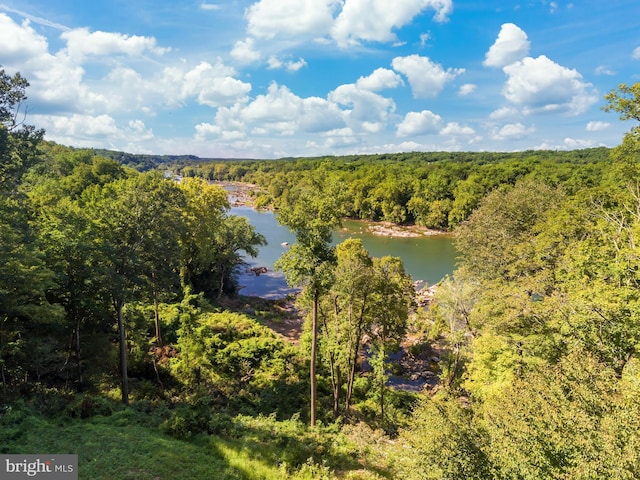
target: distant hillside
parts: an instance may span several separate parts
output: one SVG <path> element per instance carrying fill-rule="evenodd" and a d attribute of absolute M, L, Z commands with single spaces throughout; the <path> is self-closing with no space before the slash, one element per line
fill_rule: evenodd
<path fill-rule="evenodd" d="M 103 149 L 93 149 L 95 155 L 113 159 L 123 164 L 141 171 L 146 171 L 157 168 L 164 165 L 181 165 L 199 163 L 227 161 L 238 162 L 244 159 L 205 158 L 201 158 L 195 155 L 167 155 L 145 154 L 135 154 L 118 151 Z"/>

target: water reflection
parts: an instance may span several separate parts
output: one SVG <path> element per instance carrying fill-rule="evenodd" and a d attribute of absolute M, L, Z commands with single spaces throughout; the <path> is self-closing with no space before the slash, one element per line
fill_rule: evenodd
<path fill-rule="evenodd" d="M 361 238 L 365 247 L 373 257 L 381 257 L 387 255 L 396 256 L 401 258 L 408 273 L 416 280 L 422 280 L 431 285 L 437 283 L 445 276 L 453 272 L 457 255 L 451 237 L 430 237 L 403 238 L 379 236 L 368 232 L 364 223 L 357 221 L 346 221 L 341 229 L 334 234 L 334 243 L 338 243 L 349 237 Z M 242 287 L 240 291 L 241 295 L 256 296 L 272 299 L 281 298 L 295 291 L 289 288 L 282 272 L 274 272 L 273 265 L 286 249 L 286 244 L 292 245 L 295 241 L 295 236 L 285 227 L 278 224 L 273 212 L 257 211 L 245 206 L 231 207 L 230 214 L 247 217 L 251 223 L 267 240 L 268 244 L 260 249 L 258 258 L 245 258 L 250 267 L 266 267 L 268 272 L 258 276 L 244 268 L 240 271 L 239 282 Z"/>

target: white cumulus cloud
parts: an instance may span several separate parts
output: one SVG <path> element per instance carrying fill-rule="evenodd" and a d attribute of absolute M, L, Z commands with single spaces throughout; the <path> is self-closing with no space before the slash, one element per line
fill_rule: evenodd
<path fill-rule="evenodd" d="M 360 88 L 355 84 L 344 84 L 329 93 L 328 100 L 348 108 L 343 112 L 347 126 L 356 131 L 363 131 L 373 132 L 382 130 L 386 125 L 390 113 L 395 110 L 395 103 L 390 99 L 377 94 L 369 90 Z"/>
<path fill-rule="evenodd" d="M 441 22 L 446 21 L 453 8 L 452 0 L 396 0 L 391 4 L 386 0 L 346 0 L 341 11 L 334 24 L 331 33 L 339 45 L 344 46 L 360 43 L 360 41 L 389 42 L 396 42 L 397 38 L 393 30 L 409 24 L 414 17 L 427 9 L 435 10 L 434 20 Z"/>
<path fill-rule="evenodd" d="M 324 36 L 329 32 L 333 23 L 333 13 L 340 3 L 336 0 L 260 0 L 248 8 L 245 15 L 248 23 L 247 29 L 249 34 L 256 38 L 272 39 L 278 36 L 288 37 L 295 36 L 309 37 Z"/>
<path fill-rule="evenodd" d="M 439 133 L 443 136 L 464 136 L 475 135 L 475 130 L 469 126 L 465 126 L 461 125 L 457 122 L 449 122 Z"/>
<path fill-rule="evenodd" d="M 412 88 L 414 98 L 425 98 L 437 96 L 443 89 L 446 83 L 454 79 L 466 71 L 463 69 L 454 69 L 450 68 L 446 70 L 440 65 L 432 61 L 428 58 L 414 54 L 406 57 L 397 57 L 392 60 L 392 67 L 397 71 L 404 74 L 407 77 Z"/>
<path fill-rule="evenodd" d="M 632 58 L 636 60 L 640 59 L 640 46 L 639 46 L 635 48 L 632 53 Z"/>
<path fill-rule="evenodd" d="M 582 113 L 590 106 L 597 102 L 598 98 L 591 84 L 583 81 L 582 76 L 575 69 L 571 69 L 561 66 L 543 55 L 536 58 L 527 57 L 503 68 L 508 78 L 502 93 L 506 99 L 515 104 L 524 107 L 533 112 L 563 112 L 575 115 Z"/>
<path fill-rule="evenodd" d="M 142 55 L 146 53 L 152 53 L 158 55 L 166 53 L 169 49 L 157 47 L 155 38 L 100 31 L 90 32 L 88 28 L 80 28 L 61 33 L 61 38 L 67 41 L 67 51 L 69 56 L 76 61 L 82 61 L 85 57 L 115 55 L 119 54 L 126 55 Z"/>
<path fill-rule="evenodd" d="M 477 88 L 477 85 L 473 84 L 465 84 L 460 87 L 458 94 L 460 96 L 465 96 L 469 95 L 474 92 Z"/>
<path fill-rule="evenodd" d="M 219 62 L 213 66 L 206 62 L 202 62 L 184 74 L 182 81 L 182 87 L 181 98 L 193 97 L 197 97 L 199 103 L 213 107 L 217 107 L 232 104 L 246 100 L 246 96 L 251 89 L 251 85 L 234 78 L 235 71 L 231 68 Z"/>
<path fill-rule="evenodd" d="M 587 131 L 594 132 L 605 130 L 611 126 L 611 124 L 607 122 L 597 121 L 591 121 L 587 123 L 586 128 Z"/>
<path fill-rule="evenodd" d="M 530 43 L 526 33 L 516 25 L 512 23 L 507 23 L 502 25 L 497 39 L 486 54 L 485 60 L 483 63 L 485 66 L 501 68 L 522 59 L 529 54 Z"/>
<path fill-rule="evenodd" d="M 371 91 L 377 91 L 390 88 L 395 88 L 403 84 L 401 77 L 396 73 L 391 70 L 383 68 L 378 68 L 373 73 L 366 77 L 361 77 L 356 81 L 356 87 Z"/>
<path fill-rule="evenodd" d="M 255 44 L 255 40 L 252 38 L 248 38 L 245 40 L 240 40 L 236 42 L 233 48 L 230 53 L 233 58 L 240 63 L 245 64 L 253 63 L 258 61 L 262 58 L 260 52 L 256 49 Z"/>
<path fill-rule="evenodd" d="M 284 69 L 290 72 L 296 72 L 308 65 L 304 59 L 300 59 L 296 61 L 281 59 L 275 56 L 271 56 L 267 61 L 267 68 L 275 70 L 280 69 Z"/>
<path fill-rule="evenodd" d="M 502 107 L 494 111 L 489 114 L 489 118 L 492 120 L 503 120 L 508 118 L 512 118 L 520 115 L 519 110 L 512 107 Z"/>
<path fill-rule="evenodd" d="M 397 127 L 396 135 L 400 137 L 412 136 L 438 133 L 441 128 L 442 122 L 442 118 L 438 115 L 428 110 L 424 110 L 420 112 L 409 112 Z"/>
<path fill-rule="evenodd" d="M 500 141 L 500 140 L 519 139 L 527 135 L 535 132 L 535 127 L 527 127 L 520 122 L 512 124 L 507 124 L 499 129 L 495 129 L 491 135 L 492 139 Z"/>

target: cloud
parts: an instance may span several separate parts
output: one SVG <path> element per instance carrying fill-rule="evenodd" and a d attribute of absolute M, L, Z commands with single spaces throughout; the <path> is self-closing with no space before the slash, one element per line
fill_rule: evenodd
<path fill-rule="evenodd" d="M 221 5 L 217 4 L 208 4 L 204 2 L 200 4 L 200 9 L 207 11 L 216 11 L 221 9 L 222 7 Z"/>
<path fill-rule="evenodd" d="M 613 76 L 617 73 L 609 68 L 609 67 L 602 65 L 596 68 L 595 73 L 598 75 L 602 75 Z"/>
<path fill-rule="evenodd" d="M 290 36 L 312 38 L 318 36 L 325 36 L 330 30 L 333 23 L 333 13 L 340 3 L 336 0 L 260 0 L 248 8 L 245 15 L 248 23 L 247 30 L 250 35 L 259 39 L 272 39 L 279 36 L 290 38 Z"/>
<path fill-rule="evenodd" d="M 465 84 L 460 87 L 458 94 L 460 96 L 466 96 L 472 93 L 477 89 L 477 85 L 473 84 Z"/>
<path fill-rule="evenodd" d="M 442 118 L 438 115 L 428 110 L 424 110 L 420 112 L 409 112 L 397 127 L 396 136 L 401 137 L 412 136 L 438 133 L 441 128 L 442 122 Z"/>
<path fill-rule="evenodd" d="M 501 68 L 513 63 L 527 56 L 529 52 L 530 44 L 526 33 L 513 23 L 507 23 L 502 25 L 501 29 L 495 42 L 490 48 L 486 55 L 483 65 L 490 67 L 496 67 Z"/>
<path fill-rule="evenodd" d="M 14 9 L 4 4 L 0 4 L 0 10 L 13 13 L 18 15 L 37 24 L 43 25 L 49 27 L 59 30 L 64 31 L 70 30 L 70 28 L 66 26 L 49 20 L 41 17 L 35 16 L 23 11 L 16 9 Z"/>
<path fill-rule="evenodd" d="M 275 56 L 271 56 L 267 61 L 267 67 L 270 69 L 284 69 L 290 72 L 295 72 L 307 66 L 307 62 L 303 59 L 299 59 L 298 61 L 284 60 L 280 59 Z"/>
<path fill-rule="evenodd" d="M 439 131 L 440 135 L 445 136 L 466 136 L 473 135 L 477 132 L 472 128 L 467 126 L 463 126 L 456 122 L 449 122 L 444 128 Z"/>
<path fill-rule="evenodd" d="M 435 10 L 434 21 L 445 22 L 453 9 L 453 0 L 396 0 L 391 9 L 387 0 L 258 0 L 246 10 L 247 30 L 248 35 L 257 39 L 268 39 L 281 38 L 290 41 L 300 41 L 312 39 L 332 38 L 342 48 L 366 42 L 388 42 L 395 45 L 398 41 L 394 30 L 409 24 L 418 15 L 428 9 Z"/>
<path fill-rule="evenodd" d="M 508 118 L 512 118 L 520 115 L 520 111 L 512 107 L 502 107 L 490 113 L 489 118 L 492 120 L 503 120 Z"/>
<path fill-rule="evenodd" d="M 406 75 L 411 85 L 414 98 L 425 98 L 437 96 L 443 89 L 446 83 L 454 79 L 466 71 L 463 69 L 454 69 L 450 68 L 445 70 L 438 64 L 431 61 L 428 57 L 423 57 L 415 54 L 405 57 L 397 57 L 392 60 L 392 67 L 397 71 Z"/>
<path fill-rule="evenodd" d="M 430 39 L 431 39 L 431 33 L 429 32 L 425 32 L 420 35 L 420 45 L 421 47 L 425 47 Z"/>
<path fill-rule="evenodd" d="M 498 141 L 514 139 L 520 139 L 526 135 L 531 134 L 535 132 L 535 127 L 527 127 L 521 123 L 516 123 L 514 124 L 507 124 L 499 129 L 495 129 L 492 133 L 491 138 Z"/>
<path fill-rule="evenodd" d="M 240 63 L 245 64 L 253 63 L 259 61 L 261 57 L 260 52 L 256 50 L 255 45 L 255 40 L 252 38 L 248 38 L 243 41 L 241 40 L 236 42 L 233 48 L 230 53 L 233 58 Z"/>
<path fill-rule="evenodd" d="M 395 103 L 391 100 L 368 90 L 360 88 L 355 84 L 346 84 L 340 86 L 329 94 L 328 99 L 333 102 L 351 108 L 343 113 L 348 126 L 355 131 L 377 132 L 382 130 L 386 125 L 390 113 L 395 110 Z"/>
<path fill-rule="evenodd" d="M 155 38 L 117 33 L 98 31 L 92 33 L 86 28 L 80 28 L 61 33 L 61 38 L 67 42 L 67 54 L 74 60 L 79 62 L 90 56 L 105 56 L 119 54 L 134 56 L 138 56 L 147 53 L 152 53 L 156 55 L 162 55 L 170 49 L 157 47 Z"/>
<path fill-rule="evenodd" d="M 587 131 L 594 132 L 605 130 L 611 126 L 611 124 L 607 122 L 595 121 L 591 121 L 587 123 L 586 128 Z"/>
<path fill-rule="evenodd" d="M 153 130 L 147 128 L 142 120 L 136 119 L 128 122 L 128 129 L 131 135 L 128 136 L 130 140 L 145 141 L 150 140 L 154 138 Z"/>
<path fill-rule="evenodd" d="M 274 82 L 270 85 L 266 94 L 259 95 L 252 101 L 244 105 L 240 104 L 219 108 L 216 114 L 214 123 L 202 123 L 196 126 L 196 138 L 201 139 L 214 137 L 226 140 L 236 140 L 244 137 L 249 133 L 262 136 L 277 135 L 292 135 L 299 132 L 308 133 L 317 133 L 331 131 L 345 127 L 344 113 L 335 102 L 317 97 L 302 98 L 294 94 L 285 86 L 280 86 Z"/>
<path fill-rule="evenodd" d="M 567 68 L 557 64 L 545 56 L 535 58 L 527 57 L 503 68 L 508 78 L 502 92 L 505 98 L 515 104 L 523 107 L 532 112 L 563 112 L 574 115 L 582 113 L 599 100 L 591 84 L 583 81 L 581 76 L 576 70 Z"/>
<path fill-rule="evenodd" d="M 591 140 L 576 139 L 569 137 L 567 137 L 559 144 L 553 142 L 545 141 L 538 145 L 533 148 L 536 150 L 574 150 L 579 149 L 592 148 L 597 145 Z M 605 146 L 600 144 L 599 146 Z"/>
<path fill-rule="evenodd" d="M 638 60 L 640 59 L 640 46 L 639 46 L 635 48 L 632 53 L 632 57 L 633 59 Z"/>
<path fill-rule="evenodd" d="M 378 68 L 373 73 L 366 77 L 361 77 L 356 81 L 356 87 L 371 91 L 379 91 L 384 89 L 395 88 L 403 84 L 402 78 L 397 74 L 391 70 L 383 68 Z"/>
<path fill-rule="evenodd" d="M 181 98 L 193 97 L 197 97 L 198 103 L 212 107 L 218 107 L 246 101 L 246 96 L 251 89 L 251 84 L 233 78 L 235 71 L 231 68 L 226 66 L 220 62 L 214 65 L 204 62 L 202 62 L 183 75 Z"/>
<path fill-rule="evenodd" d="M 143 121 L 139 119 L 127 121 L 126 127 L 119 127 L 116 120 L 112 116 L 105 114 L 95 116 L 83 114 L 74 114 L 72 115 L 35 115 L 38 125 L 44 127 L 47 133 L 47 138 L 63 144 L 87 147 L 98 147 L 111 148 L 114 141 L 126 141 L 130 143 L 150 141 L 155 138 L 152 129 L 146 127 Z"/>
<path fill-rule="evenodd" d="M 38 34 L 31 26 L 29 20 L 25 20 L 21 25 L 16 24 L 11 18 L 4 14 L 0 14 L 0 51 L 3 66 L 10 66 L 14 62 L 24 62 L 26 59 L 48 55 L 48 43 L 46 38 Z"/>
<path fill-rule="evenodd" d="M 397 38 L 393 30 L 404 26 L 410 23 L 414 17 L 429 8 L 435 10 L 434 20 L 438 22 L 446 21 L 453 8 L 452 0 L 394 0 L 392 7 L 387 0 L 346 0 L 341 11 L 336 20 L 331 31 L 332 36 L 341 47 L 360 43 L 361 41 L 382 42 L 396 42 Z"/>

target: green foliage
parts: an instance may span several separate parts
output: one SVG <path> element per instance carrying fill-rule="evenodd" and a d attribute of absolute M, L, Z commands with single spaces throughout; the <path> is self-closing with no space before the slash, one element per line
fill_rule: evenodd
<path fill-rule="evenodd" d="M 297 351 L 275 335 L 272 331 L 243 315 L 225 312 L 190 315 L 184 313 L 182 326 L 178 332 L 178 355 L 173 361 L 171 367 L 187 386 L 214 391 L 220 403 L 233 411 L 276 413 L 281 417 L 298 412 L 301 406 L 300 377 L 302 362 Z M 287 395 L 290 401 L 282 403 L 280 395 Z"/>
<path fill-rule="evenodd" d="M 638 126 L 634 126 L 612 154 L 605 148 L 570 152 L 468 153 L 412 153 L 300 159 L 195 162 L 197 158 L 161 158 L 67 148 L 42 141 L 43 132 L 23 123 L 26 79 L 0 71 L 0 381 L 2 453 L 78 452 L 82 477 L 91 478 L 599 478 L 628 479 L 640 477 L 640 387 L 638 360 L 640 341 L 640 189 L 638 185 Z M 462 267 L 440 285 L 428 313 L 420 314 L 420 330 L 438 342 L 443 384 L 435 395 L 423 395 L 411 418 L 406 416 L 415 396 L 387 389 L 388 353 L 405 337 L 414 289 L 398 258 L 371 259 L 360 243 L 351 239 L 334 249 L 330 234 L 344 216 L 422 225 L 445 230 L 456 227 Z M 294 231 L 297 242 L 278 263 L 291 283 L 304 288 L 298 304 L 312 321 L 299 346 L 289 344 L 259 323 L 268 315 L 260 308 L 253 318 L 212 307 L 235 292 L 234 273 L 243 252 L 253 256 L 264 240 L 244 219 L 228 215 L 226 193 L 203 179 L 255 181 L 264 193 L 256 202 L 275 206 L 279 220 Z M 311 424 L 315 424 L 315 397 L 323 408 L 348 412 L 399 436 L 393 441 L 366 426 L 336 424 L 308 429 L 299 417 L 311 403 Z M 605 110 L 619 112 L 623 120 L 640 120 L 637 83 L 610 92 Z M 141 174 L 120 163 L 134 164 L 142 170 L 163 163 L 188 179 L 179 184 L 155 172 Z M 357 376 L 357 363 L 366 343 L 374 370 L 367 376 Z M 127 408 L 115 403 L 118 392 L 127 402 L 130 375 L 133 405 Z M 316 346 L 323 363 L 316 373 Z"/>
<path fill-rule="evenodd" d="M 432 398 L 424 399 L 415 410 L 411 422 L 411 427 L 401 432 L 402 443 L 398 454 L 398 461 L 395 468 L 397 477 L 410 480 L 443 479 L 473 479 L 484 480 L 492 478 L 492 465 L 484 451 L 486 440 L 478 430 L 472 409 L 465 407 L 460 399 L 446 393 L 441 393 Z"/>
<path fill-rule="evenodd" d="M 626 435 L 619 436 L 618 429 L 621 425 L 611 421 L 622 412 L 614 372 L 583 351 L 571 352 L 556 365 L 530 372 L 483 406 L 483 425 L 492 444 L 487 449 L 498 478 L 633 478 L 637 476 L 637 457 L 623 461 L 619 456 L 638 433 L 636 421 L 626 426 Z M 625 417 L 637 408 L 625 411 Z"/>

